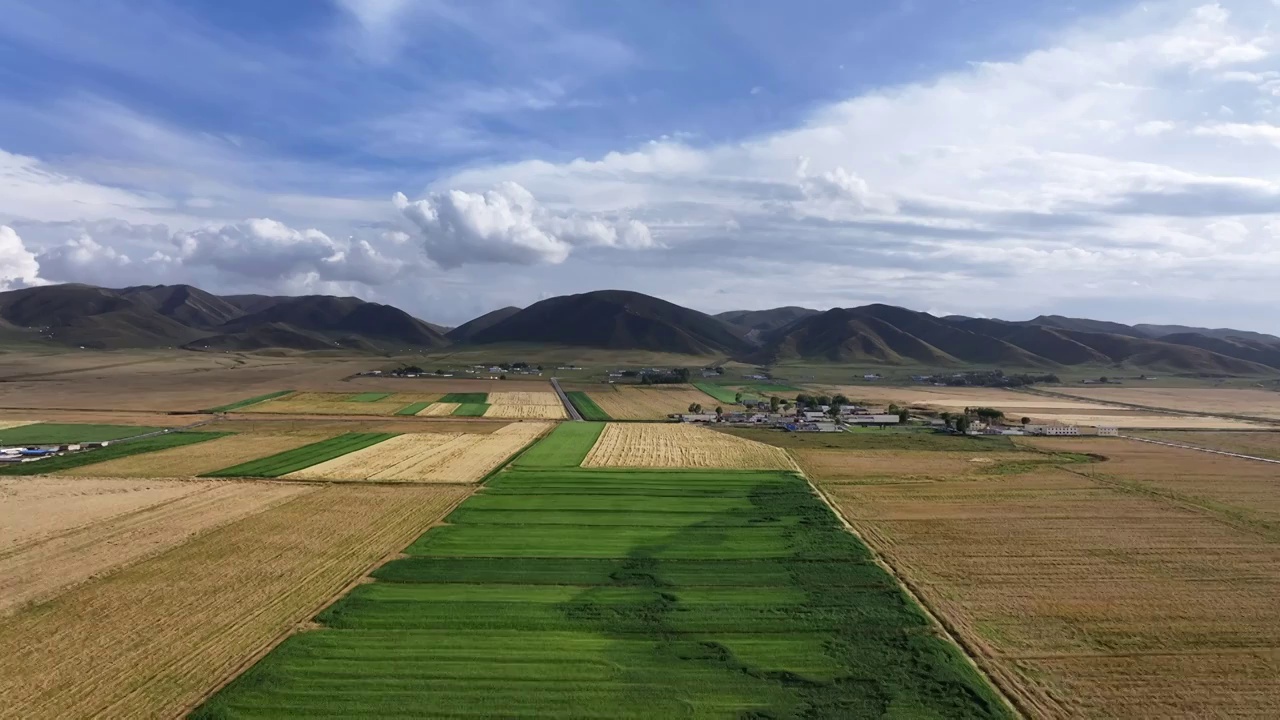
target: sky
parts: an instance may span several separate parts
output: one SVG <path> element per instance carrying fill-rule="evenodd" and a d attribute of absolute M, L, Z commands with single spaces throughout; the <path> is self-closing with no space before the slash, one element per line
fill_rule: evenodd
<path fill-rule="evenodd" d="M 396 305 L 428 321 L 455 325 L 491 309 L 607 287 L 641 291 L 708 312 L 798 305 L 822 309 L 882 302 L 934 313 L 1024 319 L 1041 314 L 1280 331 L 1280 0 L 1032 3 L 1009 0 L 647 0 L 643 2 L 368 0 L 0 0 L 0 290 L 67 281 L 122 286 L 189 283 L 214 292 L 352 295 Z"/>

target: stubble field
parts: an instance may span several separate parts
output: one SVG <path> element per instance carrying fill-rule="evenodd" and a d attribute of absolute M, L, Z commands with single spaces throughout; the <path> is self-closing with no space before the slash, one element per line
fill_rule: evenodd
<path fill-rule="evenodd" d="M 1043 451 L 1069 453 L 1067 462 L 1025 473 L 983 475 L 944 473 L 924 482 L 905 465 L 899 482 L 821 484 L 846 517 L 948 624 L 1025 714 L 1037 717 L 1143 717 L 1274 716 L 1280 709 L 1280 666 L 1275 638 L 1280 636 L 1280 546 L 1269 522 L 1280 495 L 1273 470 L 1188 451 L 1186 455 L 1130 441 L 1080 438 L 1019 441 Z M 1107 457 L 1103 462 L 1079 462 L 1083 452 Z"/>
<path fill-rule="evenodd" d="M 1104 401 L 1181 411 L 1253 417 L 1280 421 L 1280 392 L 1261 389 L 1164 388 L 1126 388 L 1063 388 L 1054 392 L 1081 398 L 1085 400 Z"/>
<path fill-rule="evenodd" d="M 650 387 L 617 387 L 612 390 L 591 390 L 587 394 L 609 417 L 619 420 L 664 420 L 671 414 L 688 412 L 689 405 L 696 403 L 708 408 L 714 408 L 716 401 L 701 391 L 687 385 Z"/>
<path fill-rule="evenodd" d="M 66 592 L 48 602 L 0 620 L 0 645 L 7 649 L 0 659 L 0 718 L 151 717 L 180 715 L 253 655 L 296 626 L 378 560 L 404 546 L 471 491 L 462 487 L 287 486 L 298 495 L 289 501 L 201 535 L 162 554 Z"/>
<path fill-rule="evenodd" d="M 1275 431 L 1263 432 L 1206 432 L 1186 431 L 1137 432 L 1137 436 L 1158 440 L 1272 459 L 1280 459 L 1280 432 Z"/>
<path fill-rule="evenodd" d="M 567 419 L 568 415 L 558 396 L 553 392 L 490 392 L 486 401 L 489 405 L 483 416 L 489 418 L 524 419 Z"/>
<path fill-rule="evenodd" d="M 685 468 L 726 468 L 796 470 L 795 464 L 785 451 L 771 446 L 716 432 L 699 426 L 683 424 L 608 423 L 583 463 L 583 467 Z"/>

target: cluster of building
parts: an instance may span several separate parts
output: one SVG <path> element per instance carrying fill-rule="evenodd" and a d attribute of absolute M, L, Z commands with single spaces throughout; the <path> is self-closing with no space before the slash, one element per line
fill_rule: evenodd
<path fill-rule="evenodd" d="M 4 464 L 30 462 L 39 460 L 66 452 L 75 452 L 85 449 L 90 449 L 108 446 L 108 441 L 92 443 L 78 443 L 55 445 L 16 447 L 4 448 L 0 446 L 0 464 Z"/>
<path fill-rule="evenodd" d="M 1025 435 L 1040 436 L 1078 436 L 1082 434 L 1079 426 L 1062 424 L 1033 424 L 1009 426 L 997 424 L 990 424 L 974 421 L 967 432 L 972 435 L 1000 435 L 1021 436 Z M 1119 436 L 1119 429 L 1115 426 L 1096 426 L 1096 435 L 1115 437 Z"/>

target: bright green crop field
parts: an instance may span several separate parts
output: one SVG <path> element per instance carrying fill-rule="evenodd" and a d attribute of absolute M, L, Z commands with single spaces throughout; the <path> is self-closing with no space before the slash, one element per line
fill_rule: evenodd
<path fill-rule="evenodd" d="M 709 383 L 693 383 L 693 386 L 721 403 L 735 404 L 737 401 L 737 392 L 726 387 Z"/>
<path fill-rule="evenodd" d="M 207 474 L 205 477 L 278 477 L 365 448 L 394 437 L 396 433 L 348 433 L 263 458 L 254 460 Z"/>
<path fill-rule="evenodd" d="M 600 432 L 598 423 L 565 423 L 523 455 L 406 551 L 317 617 L 322 628 L 292 636 L 192 714 L 198 718 L 351 717 L 733 718 L 1009 718 L 1004 706 L 955 647 L 935 634 L 923 613 L 798 476 L 781 472 L 605 470 L 575 468 Z"/>
<path fill-rule="evenodd" d="M 579 391 L 570 391 L 565 394 L 571 402 L 585 421 L 606 421 L 611 419 L 609 415 L 585 392 Z"/>
<path fill-rule="evenodd" d="M 0 475 L 31 475 L 52 473 L 130 456 L 198 443 L 222 437 L 229 433 L 219 432 L 173 432 L 138 440 L 109 445 L 105 448 L 76 452 L 36 461 L 10 465 L 0 466 Z"/>
<path fill-rule="evenodd" d="M 402 416 L 414 416 L 434 403 L 427 401 L 429 402 L 419 402 L 410 404 L 396 411 L 393 415 Z"/>
<path fill-rule="evenodd" d="M 463 403 L 450 414 L 454 416 L 465 417 L 483 417 L 491 405 L 484 403 Z"/>
<path fill-rule="evenodd" d="M 444 403 L 475 404 L 484 404 L 488 402 L 488 394 L 481 392 L 474 392 L 470 393 L 447 393 L 438 401 Z"/>
<path fill-rule="evenodd" d="M 0 431 L 0 444 L 7 446 L 12 445 L 30 445 L 76 443 L 108 441 L 137 436 L 161 430 L 163 428 L 136 426 L 93 424 L 61 423 L 47 423 L 41 422 Z"/>

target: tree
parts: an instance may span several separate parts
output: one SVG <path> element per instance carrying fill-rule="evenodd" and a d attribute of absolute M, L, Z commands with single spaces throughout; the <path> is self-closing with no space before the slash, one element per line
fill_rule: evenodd
<path fill-rule="evenodd" d="M 836 394 L 832 399 L 832 404 L 839 405 L 848 405 L 852 404 L 848 397 L 842 394 Z"/>
<path fill-rule="evenodd" d="M 950 429 L 952 427 L 953 419 L 953 415 L 949 412 L 942 412 L 939 417 L 943 420 L 946 427 Z"/>
<path fill-rule="evenodd" d="M 702 406 L 696 402 L 690 404 L 688 409 L 690 413 L 695 414 L 701 414 L 702 410 Z"/>
<path fill-rule="evenodd" d="M 828 414 L 834 419 L 838 418 L 840 413 L 838 406 L 833 405 L 829 407 Z"/>
<path fill-rule="evenodd" d="M 723 415 L 723 409 L 720 405 L 715 408 L 715 413 L 718 419 L 719 418 Z"/>
<path fill-rule="evenodd" d="M 743 397 L 743 393 L 738 391 L 735 395 L 735 403 L 740 404 L 741 404 Z"/>
<path fill-rule="evenodd" d="M 500 380 L 505 380 L 507 379 L 507 375 L 505 374 L 501 374 L 499 377 Z"/>
<path fill-rule="evenodd" d="M 966 416 L 960 416 L 955 419 L 955 429 L 961 433 L 966 433 L 969 428 L 970 424 L 969 418 Z"/>
<path fill-rule="evenodd" d="M 1030 423 L 1030 418 L 1028 417 L 1022 417 L 1021 419 L 1021 423 L 1024 427 Z"/>
<path fill-rule="evenodd" d="M 906 423 L 910 420 L 910 415 L 909 411 L 905 408 L 900 408 L 897 413 L 899 418 L 900 423 Z"/>
<path fill-rule="evenodd" d="M 897 404 L 890 404 L 887 408 L 887 413 L 891 414 L 895 414 L 899 412 L 900 408 Z"/>
<path fill-rule="evenodd" d="M 770 413 L 778 413 L 781 403 L 780 399 L 776 396 L 771 396 L 769 401 L 770 409 Z"/>
<path fill-rule="evenodd" d="M 1109 378 L 1106 376 L 1101 376 L 1098 381 L 1102 384 L 1106 384 L 1109 382 Z"/>
<path fill-rule="evenodd" d="M 974 409 L 974 414 L 979 418 L 988 421 L 997 420 L 1004 417 L 1004 412 L 988 407 L 980 407 Z"/>

